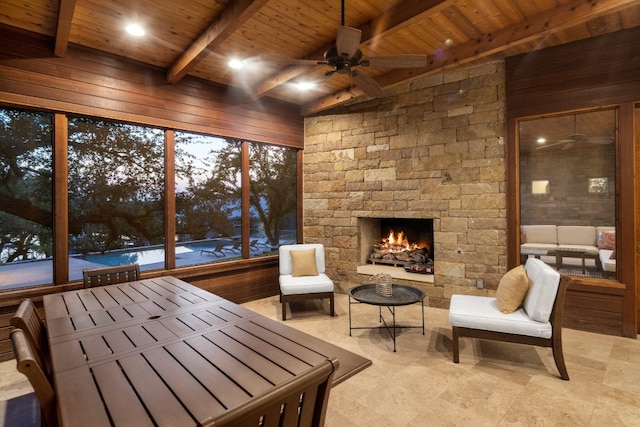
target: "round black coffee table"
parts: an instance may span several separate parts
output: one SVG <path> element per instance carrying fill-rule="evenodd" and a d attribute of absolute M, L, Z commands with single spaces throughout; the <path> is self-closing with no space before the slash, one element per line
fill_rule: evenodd
<path fill-rule="evenodd" d="M 392 295 L 388 297 L 376 294 L 376 284 L 365 284 L 350 288 L 348 291 L 349 299 L 349 331 L 350 337 L 352 329 L 377 329 L 383 327 L 387 330 L 393 340 L 393 351 L 396 352 L 396 328 L 422 328 L 422 334 L 425 335 L 424 316 L 424 303 L 425 293 L 419 289 L 408 285 L 392 285 Z M 379 320 L 384 326 L 368 326 L 356 327 L 352 326 L 351 315 L 351 305 L 361 303 L 379 306 Z M 421 303 L 422 313 L 422 326 L 406 326 L 396 325 L 395 308 L 399 306 L 410 305 L 419 302 Z M 387 307 L 392 316 L 392 322 L 391 327 L 387 324 L 382 314 L 382 307 Z"/>

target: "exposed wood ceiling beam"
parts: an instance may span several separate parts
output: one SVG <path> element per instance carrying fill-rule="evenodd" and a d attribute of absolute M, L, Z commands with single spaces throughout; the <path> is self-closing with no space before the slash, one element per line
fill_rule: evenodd
<path fill-rule="evenodd" d="M 66 55 L 70 36 L 71 26 L 76 0 L 60 0 L 59 5 L 54 52 L 54 56 L 63 57 Z"/>
<path fill-rule="evenodd" d="M 212 50 L 224 41 L 237 30 L 263 6 L 270 0 L 238 0 L 232 2 L 217 18 L 185 51 L 169 68 L 167 74 L 167 81 L 170 83 L 176 83 L 183 77 L 202 59 Z"/>
<path fill-rule="evenodd" d="M 553 33 L 591 20 L 595 17 L 617 12 L 633 5 L 640 4 L 640 0 L 619 0 L 591 1 L 577 0 L 571 3 L 538 15 L 518 24 L 478 38 L 451 48 L 437 57 L 429 57 L 428 64 L 425 68 L 396 70 L 377 78 L 378 83 L 383 87 L 390 87 L 411 80 L 440 72 L 446 69 L 497 54 L 518 45 L 542 39 Z M 317 113 L 365 96 L 360 89 L 345 89 L 345 90 L 311 102 L 301 107 L 301 114 L 305 116 Z"/>
<path fill-rule="evenodd" d="M 406 27 L 423 14 L 434 14 L 444 9 L 454 2 L 454 0 L 406 0 L 359 27 L 362 32 L 361 45 L 371 44 L 377 39 L 401 30 Z M 257 99 L 263 96 L 276 87 L 308 71 L 310 66 L 291 66 L 256 85 L 251 97 Z M 325 46 L 306 56 L 305 59 L 323 60 L 325 51 L 334 46 L 333 42 L 331 45 Z"/>

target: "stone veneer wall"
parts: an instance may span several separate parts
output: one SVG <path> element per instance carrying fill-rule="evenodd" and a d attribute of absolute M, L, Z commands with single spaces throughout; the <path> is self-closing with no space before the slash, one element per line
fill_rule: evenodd
<path fill-rule="evenodd" d="M 504 134 L 505 78 L 503 60 L 468 67 L 423 78 L 387 91 L 385 97 L 334 110 L 330 114 L 305 118 L 303 241 L 323 243 L 326 249 L 327 272 L 343 293 L 350 286 L 364 282 L 368 277 L 360 277 L 356 271 L 359 259 L 357 217 L 433 218 L 436 261 L 434 283 L 420 285 L 427 293 L 430 306 L 447 308 L 452 293 L 488 294 L 495 287 L 506 269 L 506 182 Z M 476 277 L 484 280 L 485 290 L 476 289 Z"/>

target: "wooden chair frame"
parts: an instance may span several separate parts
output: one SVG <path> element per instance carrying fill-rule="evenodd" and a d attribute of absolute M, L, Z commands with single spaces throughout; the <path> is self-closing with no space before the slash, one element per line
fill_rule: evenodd
<path fill-rule="evenodd" d="M 122 265 L 118 266 L 83 270 L 83 279 L 85 288 L 115 284 L 140 280 L 141 277 L 139 264 L 136 263 L 132 264 Z"/>
<path fill-rule="evenodd" d="M 309 293 L 301 294 L 289 294 L 285 295 L 280 292 L 280 298 L 279 298 L 282 308 L 282 320 L 285 321 L 286 319 L 286 304 L 295 301 L 314 299 L 323 299 L 328 298 L 330 306 L 330 316 L 335 316 L 334 292 Z"/>
<path fill-rule="evenodd" d="M 218 417 L 210 417 L 198 423 L 199 427 L 244 427 L 252 426 L 275 427 L 320 427 L 324 425 L 330 390 L 332 383 L 333 376 L 339 365 L 338 359 L 328 359 L 324 362 L 264 393 L 256 396 L 245 404 L 228 410 Z"/>
<path fill-rule="evenodd" d="M 51 372 L 51 360 L 46 325 L 38 313 L 35 305 L 32 300 L 27 298 L 22 300 L 14 316 L 10 319 L 10 323 L 14 328 L 21 329 L 30 341 L 37 354 L 39 354 L 48 372 Z"/>
<path fill-rule="evenodd" d="M 562 344 L 562 320 L 566 290 L 570 282 L 570 277 L 561 274 L 559 286 L 550 319 L 552 327 L 552 334 L 550 338 L 544 338 L 476 329 L 452 326 L 453 346 L 453 359 L 454 363 L 459 363 L 459 338 L 464 337 L 531 345 L 552 348 L 554 359 L 561 378 L 569 381 L 569 377 L 564 359 Z"/>
<path fill-rule="evenodd" d="M 42 360 L 36 351 L 26 333 L 21 329 L 14 329 L 11 333 L 10 337 L 14 350 L 17 362 L 17 370 L 27 377 L 33 388 L 40 404 L 41 410 L 41 421 L 44 426 L 53 427 L 58 427 L 58 421 L 54 389 L 48 372 L 43 364 Z"/>

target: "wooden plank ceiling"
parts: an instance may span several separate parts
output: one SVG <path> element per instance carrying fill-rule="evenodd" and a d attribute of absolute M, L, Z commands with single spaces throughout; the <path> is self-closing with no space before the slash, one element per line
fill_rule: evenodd
<path fill-rule="evenodd" d="M 399 69 L 358 66 L 358 71 L 366 73 L 386 90 L 406 81 L 485 58 L 504 57 L 630 28 L 640 25 L 640 0 L 344 0 L 265 0 L 3 0 L 0 23 L 53 37 L 54 55 L 65 56 L 70 43 L 141 61 L 166 70 L 169 85 L 189 75 L 245 90 L 249 99 L 258 100 L 262 97 L 271 97 L 300 105 L 301 114 L 310 115 L 350 102 L 369 99 L 347 74 L 324 75 L 333 68 L 307 60 L 323 61 L 325 51 L 335 45 L 344 7 L 344 25 L 360 29 L 362 33 L 359 47 L 364 59 L 379 56 L 407 54 L 427 54 L 427 66 Z M 123 28 L 131 21 L 138 21 L 146 30 L 146 36 L 137 38 L 127 35 Z M 298 91 L 291 83 L 310 80 L 320 82 L 316 88 L 305 92 Z M 227 62 L 234 58 L 247 60 L 249 66 L 242 70 L 232 70 Z M 280 60 L 306 60 L 305 65 Z"/>

